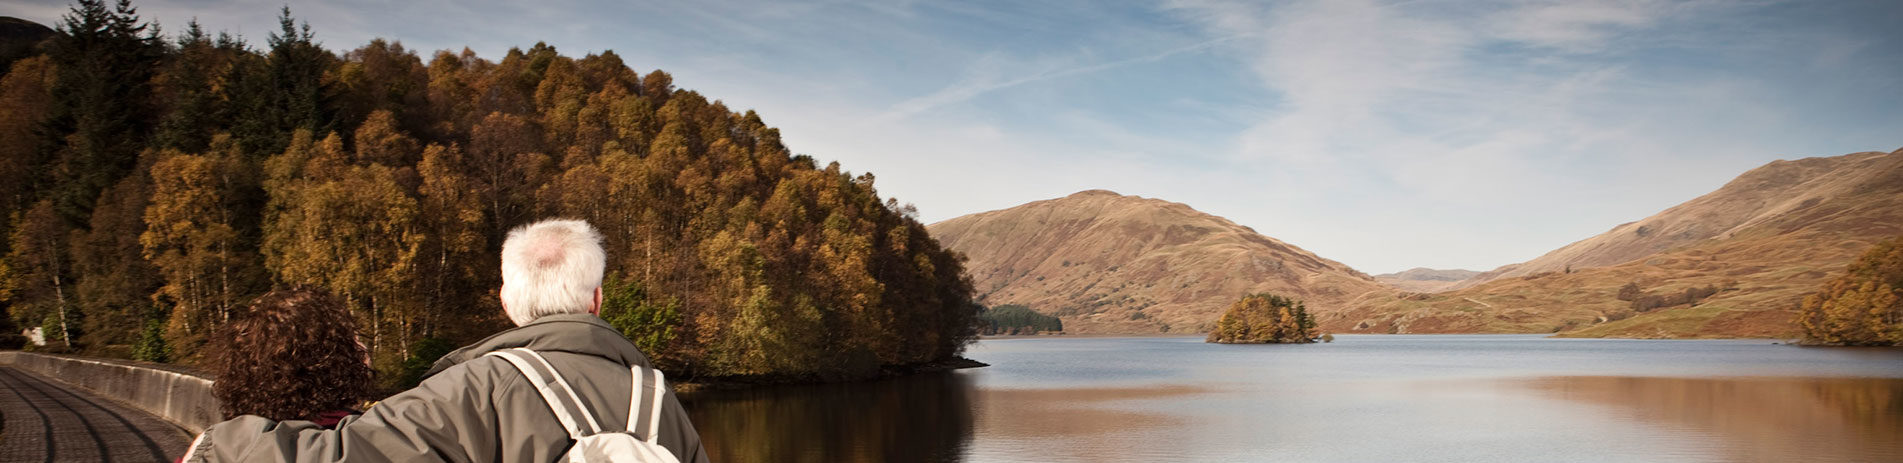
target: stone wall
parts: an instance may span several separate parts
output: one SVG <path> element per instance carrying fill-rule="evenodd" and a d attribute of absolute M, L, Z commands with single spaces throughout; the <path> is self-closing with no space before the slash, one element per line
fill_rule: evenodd
<path fill-rule="evenodd" d="M 0 351 L 0 364 L 30 372 L 89 390 L 95 394 L 117 400 L 175 423 L 195 434 L 220 421 L 219 405 L 212 393 L 212 380 L 194 375 L 118 361 L 87 359 L 12 351 Z"/>

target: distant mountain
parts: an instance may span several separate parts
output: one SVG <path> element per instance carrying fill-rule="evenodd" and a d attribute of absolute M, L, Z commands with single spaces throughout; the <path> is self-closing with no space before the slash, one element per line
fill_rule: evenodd
<path fill-rule="evenodd" d="M 45 41 L 55 35 L 56 31 L 46 26 L 31 21 L 9 16 L 0 16 L 0 75 L 10 69 L 11 64 L 19 59 L 26 58 L 40 53 L 39 47 Z"/>
<path fill-rule="evenodd" d="M 1401 272 L 1377 275 L 1373 276 L 1377 281 L 1403 291 L 1428 293 L 1442 291 L 1461 281 L 1466 280 L 1482 273 L 1477 271 L 1456 269 L 1441 270 L 1418 267 Z"/>
<path fill-rule="evenodd" d="M 1665 251 L 1716 239 L 1724 239 L 1747 229 L 1808 209 L 1827 199 L 1842 197 L 1867 179 L 1881 173 L 1871 167 L 1881 164 L 1889 156 L 1877 151 L 1840 156 L 1811 158 L 1794 161 L 1776 161 L 1747 172 L 1717 190 L 1639 221 L 1622 224 L 1602 234 L 1573 243 L 1526 262 L 1504 266 L 1459 283 L 1449 289 L 1464 288 L 1495 280 L 1550 272 L 1617 265 Z"/>
<path fill-rule="evenodd" d="M 1245 294 L 1268 291 L 1304 301 L 1325 330 L 1348 327 L 1332 315 L 1364 298 L 1391 299 L 1394 292 L 1363 273 L 1224 219 L 1172 202 L 1092 189 L 1062 198 L 1034 202 L 1007 209 L 968 215 L 929 225 L 929 230 L 942 245 L 968 255 L 967 269 L 981 302 L 987 305 L 1017 304 L 1060 317 L 1067 333 L 1205 333 L 1226 307 Z"/>
<path fill-rule="evenodd" d="M 1525 263 L 1505 266 L 1467 280 L 1448 293 L 1407 295 L 1351 308 L 1357 332 L 1564 332 L 1577 336 L 1664 337 L 1791 337 L 1797 332 L 1791 318 L 1799 301 L 1823 282 L 1842 273 L 1845 265 L 1873 243 L 1903 233 L 1903 150 L 1891 153 L 1869 152 L 1829 157 L 1774 162 L 1747 172 L 1717 190 L 1644 219 L 1569 245 Z M 1719 292 L 1690 305 L 1674 298 L 1708 286 Z M 1629 301 L 1650 296 L 1646 304 Z"/>

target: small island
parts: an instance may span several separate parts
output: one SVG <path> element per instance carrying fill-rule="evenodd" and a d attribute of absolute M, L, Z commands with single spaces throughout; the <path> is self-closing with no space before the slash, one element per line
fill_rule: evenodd
<path fill-rule="evenodd" d="M 1063 330 L 1062 321 L 1058 318 L 1037 312 L 1026 306 L 1020 305 L 1002 305 L 994 307 L 982 309 L 978 315 L 980 325 L 979 334 L 987 336 L 1009 335 L 1061 334 Z"/>
<path fill-rule="evenodd" d="M 1240 344 L 1253 343 L 1312 343 L 1317 341 L 1315 320 L 1307 313 L 1303 303 L 1289 298 L 1267 293 L 1246 295 L 1231 305 L 1218 322 L 1205 341 L 1211 343 Z"/>

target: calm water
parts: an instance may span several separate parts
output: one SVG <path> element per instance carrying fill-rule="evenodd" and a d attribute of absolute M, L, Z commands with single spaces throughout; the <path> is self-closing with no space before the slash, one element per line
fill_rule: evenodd
<path fill-rule="evenodd" d="M 705 394 L 689 398 L 688 408 L 716 462 L 953 461 L 1903 461 L 1903 350 L 1802 348 L 1752 340 L 1648 341 L 1544 338 L 1537 335 L 1437 336 L 1345 336 L 1328 345 L 1211 345 L 1198 338 L 1031 338 L 983 340 L 969 349 L 968 356 L 992 367 L 889 381 Z"/>

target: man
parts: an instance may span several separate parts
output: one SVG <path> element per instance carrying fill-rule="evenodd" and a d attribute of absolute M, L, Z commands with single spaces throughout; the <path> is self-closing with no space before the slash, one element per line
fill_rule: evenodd
<path fill-rule="evenodd" d="M 598 316 L 605 259 L 598 233 L 584 221 L 552 219 L 511 230 L 503 246 L 501 302 L 516 327 L 443 356 L 415 388 L 383 400 L 359 418 L 347 419 L 328 431 L 304 420 L 278 422 L 255 416 L 243 416 L 210 427 L 193 444 L 184 461 L 368 461 L 551 462 L 572 446 L 571 438 L 529 379 L 506 360 L 485 353 L 519 347 L 539 352 L 562 375 L 598 421 L 620 431 L 616 423 L 627 423 L 632 391 L 631 366 L 650 367 L 645 355 Z M 659 444 L 683 462 L 708 462 L 698 436 L 674 395 L 668 391 L 661 402 Z M 645 434 L 651 418 L 641 416 L 637 434 Z"/>

